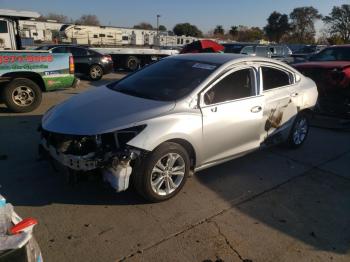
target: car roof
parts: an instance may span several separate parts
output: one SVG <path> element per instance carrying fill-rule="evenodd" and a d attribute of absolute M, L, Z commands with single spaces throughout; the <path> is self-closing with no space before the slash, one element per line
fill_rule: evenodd
<path fill-rule="evenodd" d="M 246 62 L 255 62 L 259 63 L 260 62 L 264 63 L 264 62 L 268 63 L 272 65 L 277 65 L 288 69 L 292 71 L 296 72 L 296 69 L 285 63 L 274 59 L 263 57 L 250 56 L 242 54 L 222 53 L 197 53 L 193 54 L 182 54 L 170 56 L 164 59 L 179 59 L 183 60 L 196 61 L 200 63 L 211 63 L 216 64 L 221 66 L 225 64 L 229 66 L 229 65 L 237 63 Z"/>
<path fill-rule="evenodd" d="M 178 59 L 195 61 L 207 63 L 222 64 L 224 64 L 230 61 L 242 58 L 248 57 L 249 56 L 239 54 L 219 53 L 196 53 L 194 54 L 183 54 L 167 57 L 170 59 Z"/>

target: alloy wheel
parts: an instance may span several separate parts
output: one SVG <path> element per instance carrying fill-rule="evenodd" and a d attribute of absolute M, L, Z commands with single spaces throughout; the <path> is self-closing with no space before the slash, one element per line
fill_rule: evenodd
<path fill-rule="evenodd" d="M 181 184 L 184 178 L 186 168 L 184 159 L 179 154 L 175 153 L 168 153 L 160 158 L 155 165 L 152 170 L 151 177 L 151 187 L 154 193 L 161 196 L 166 196 L 174 192 Z"/>
<path fill-rule="evenodd" d="M 296 123 L 295 122 L 295 126 L 293 136 L 293 141 L 296 145 L 300 145 L 305 139 L 307 135 L 308 129 L 309 128 L 307 120 L 305 117 L 300 117 Z"/>
<path fill-rule="evenodd" d="M 32 104 L 34 102 L 35 98 L 35 92 L 30 87 L 24 86 L 19 86 L 13 90 L 12 95 L 12 99 L 15 104 L 19 106 L 28 106 Z"/>

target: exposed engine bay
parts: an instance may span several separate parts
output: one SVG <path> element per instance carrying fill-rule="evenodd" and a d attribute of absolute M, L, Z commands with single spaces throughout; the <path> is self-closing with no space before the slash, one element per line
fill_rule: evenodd
<path fill-rule="evenodd" d="M 91 136 L 68 135 L 50 132 L 45 130 L 40 127 L 39 130 L 41 133 L 41 141 L 39 149 L 39 153 L 54 159 L 66 168 L 72 173 L 81 171 L 85 172 L 95 170 L 101 170 L 105 181 L 109 182 L 118 192 L 126 190 L 128 187 L 133 164 L 137 158 L 142 154 L 141 150 L 129 147 L 126 143 L 143 130 L 144 126 L 139 126 L 111 133 Z"/>

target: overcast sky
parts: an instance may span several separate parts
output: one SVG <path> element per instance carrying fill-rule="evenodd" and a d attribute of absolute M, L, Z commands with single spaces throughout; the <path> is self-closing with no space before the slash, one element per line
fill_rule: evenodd
<path fill-rule="evenodd" d="M 181 22 L 189 22 L 195 24 L 204 32 L 212 29 L 217 25 L 223 25 L 226 30 L 232 25 L 265 26 L 267 17 L 275 10 L 279 12 L 289 14 L 295 7 L 306 6 L 314 6 L 324 15 L 328 14 L 334 5 L 350 4 L 350 0 L 251 0 L 186 0 L 131 0 L 127 1 L 109 0 L 90 1 L 88 0 L 0 0 L 0 8 L 6 9 L 27 10 L 37 11 L 43 14 L 51 12 L 63 14 L 74 19 L 78 18 L 83 14 L 96 14 L 103 25 L 109 25 L 131 27 L 136 24 L 144 21 L 156 25 L 156 15 L 161 13 L 160 23 L 165 25 L 168 29 L 172 29 L 175 24 Z M 321 28 L 321 22 L 316 27 Z"/>

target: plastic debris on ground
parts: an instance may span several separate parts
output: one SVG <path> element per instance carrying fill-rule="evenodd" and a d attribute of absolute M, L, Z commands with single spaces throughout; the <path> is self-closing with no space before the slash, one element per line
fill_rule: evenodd
<path fill-rule="evenodd" d="M 34 226 L 38 223 L 36 219 L 30 218 L 23 219 L 14 212 L 13 207 L 10 203 L 6 203 L 6 199 L 0 195 L 0 262 L 5 262 L 9 261 L 14 262 L 18 261 L 21 262 L 41 262 L 43 261 L 40 249 L 33 235 L 33 230 Z"/>

